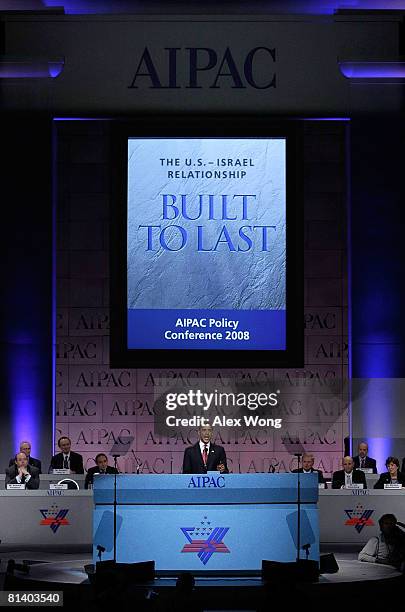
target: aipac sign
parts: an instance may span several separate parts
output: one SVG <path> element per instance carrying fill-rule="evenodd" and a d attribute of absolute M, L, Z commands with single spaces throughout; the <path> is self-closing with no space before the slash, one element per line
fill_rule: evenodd
<path fill-rule="evenodd" d="M 219 477 L 211 476 L 192 476 L 189 483 L 187 488 L 225 488 L 226 485 L 224 476 L 217 476 Z"/>
<path fill-rule="evenodd" d="M 157 59 L 153 57 L 149 49 L 145 47 L 139 60 L 131 82 L 127 88 L 132 89 L 137 89 L 141 87 L 147 87 L 151 89 L 218 89 L 222 88 L 243 89 L 251 88 L 258 89 L 276 88 L 276 75 L 274 67 L 276 60 L 276 49 L 262 46 L 258 46 L 249 50 L 242 60 L 227 46 L 224 52 L 218 53 L 214 48 L 204 47 L 165 47 L 161 52 L 164 56 L 165 65 L 163 70 L 159 68 Z"/>

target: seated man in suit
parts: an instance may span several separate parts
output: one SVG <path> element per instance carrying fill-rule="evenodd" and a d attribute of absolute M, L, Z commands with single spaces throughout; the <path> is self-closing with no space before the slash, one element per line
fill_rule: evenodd
<path fill-rule="evenodd" d="M 89 486 L 93 484 L 94 474 L 112 474 L 119 473 L 117 469 L 108 465 L 108 460 L 107 456 L 103 453 L 99 453 L 95 458 L 96 465 L 88 470 L 86 475 L 85 484 L 85 489 L 89 489 Z"/>
<path fill-rule="evenodd" d="M 207 426 L 201 426 L 198 431 L 199 433 L 199 440 L 194 446 L 186 448 L 184 452 L 183 465 L 183 473 L 190 473 L 201 474 L 210 471 L 218 470 L 221 473 L 229 473 L 225 452 L 224 448 L 211 442 L 213 434 L 213 428 L 209 425 Z"/>
<path fill-rule="evenodd" d="M 383 514 L 379 520 L 380 534 L 369 539 L 369 540 L 360 552 L 358 558 L 359 561 L 391 565 L 399 569 L 403 569 L 405 558 L 405 533 L 398 528 L 397 523 L 397 518 L 392 514 Z"/>
<path fill-rule="evenodd" d="M 321 470 L 317 470 L 313 468 L 314 463 L 314 459 L 313 455 L 309 453 L 304 453 L 302 459 L 302 468 L 292 470 L 292 473 L 310 473 L 314 472 L 318 474 L 318 484 L 326 484 Z"/>
<path fill-rule="evenodd" d="M 38 459 L 32 457 L 31 454 L 31 443 L 28 441 L 21 441 L 19 449 L 21 453 L 22 452 L 25 453 L 28 459 L 28 465 L 38 468 L 40 474 L 42 473 L 41 468 L 41 461 Z M 9 462 L 9 467 L 13 466 L 15 462 L 15 458 L 11 458 Z"/>
<path fill-rule="evenodd" d="M 354 465 L 353 458 L 349 456 L 345 456 L 343 460 L 343 470 L 336 471 L 333 473 L 332 484 L 332 489 L 342 489 L 350 486 L 353 484 L 362 484 L 365 490 L 367 486 L 365 475 L 361 470 L 354 469 Z"/>
<path fill-rule="evenodd" d="M 354 463 L 354 469 L 372 469 L 372 474 L 377 474 L 376 460 L 368 456 L 368 445 L 365 441 L 358 444 L 358 456 L 353 457 Z"/>
<path fill-rule="evenodd" d="M 52 457 L 49 469 L 50 472 L 55 469 L 69 469 L 72 474 L 84 474 L 83 457 L 79 454 L 71 451 L 71 440 L 66 436 L 61 436 L 58 441 L 58 445 L 61 451 Z"/>
<path fill-rule="evenodd" d="M 384 489 L 384 484 L 395 484 L 400 483 L 404 488 L 405 484 L 405 474 L 399 471 L 399 459 L 395 457 L 389 456 L 386 461 L 386 467 L 388 471 L 381 474 L 378 481 L 374 484 L 374 489 Z"/>
<path fill-rule="evenodd" d="M 26 454 L 22 452 L 15 454 L 15 461 L 13 466 L 6 469 L 5 488 L 9 484 L 24 484 L 26 489 L 39 489 L 39 469 L 28 464 L 28 458 Z"/>

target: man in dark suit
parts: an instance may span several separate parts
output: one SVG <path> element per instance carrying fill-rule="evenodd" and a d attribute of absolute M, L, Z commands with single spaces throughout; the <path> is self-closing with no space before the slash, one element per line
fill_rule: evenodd
<path fill-rule="evenodd" d="M 104 453 L 100 453 L 95 457 L 95 461 L 96 465 L 88 470 L 86 475 L 85 484 L 85 489 L 89 489 L 89 486 L 93 484 L 94 476 L 96 474 L 119 474 L 118 470 L 114 467 L 110 467 L 108 464 L 108 458 Z"/>
<path fill-rule="evenodd" d="M 318 474 L 318 484 L 325 484 L 325 480 L 323 474 L 321 470 L 317 470 L 313 468 L 314 462 L 314 456 L 309 453 L 305 453 L 302 458 L 302 468 L 292 470 L 292 473 L 313 473 L 313 472 Z"/>
<path fill-rule="evenodd" d="M 71 451 L 71 439 L 65 436 L 61 436 L 58 441 L 58 445 L 61 451 L 52 457 L 49 469 L 50 472 L 55 469 L 69 469 L 71 473 L 78 474 L 84 474 L 83 457 L 79 454 Z"/>
<path fill-rule="evenodd" d="M 28 441 L 22 441 L 20 444 L 20 452 L 21 452 L 25 453 L 28 459 L 28 465 L 36 467 L 39 471 L 40 475 L 42 472 L 41 465 L 41 461 L 38 459 L 31 457 L 31 443 Z M 11 458 L 9 462 L 9 467 L 13 466 L 15 463 L 15 458 Z"/>
<path fill-rule="evenodd" d="M 14 465 L 6 469 L 5 488 L 9 484 L 24 484 L 26 489 L 34 490 L 39 488 L 39 471 L 36 467 L 28 465 L 28 457 L 22 452 L 16 454 Z"/>
<path fill-rule="evenodd" d="M 224 448 L 211 442 L 213 434 L 213 428 L 210 426 L 201 426 L 199 429 L 199 441 L 193 446 L 185 449 L 183 461 L 183 473 L 198 474 L 206 473 L 208 471 L 218 471 L 221 473 L 229 473 L 225 452 Z"/>
<path fill-rule="evenodd" d="M 365 442 L 361 442 L 358 446 L 358 456 L 353 457 L 354 463 L 354 469 L 372 469 L 372 474 L 377 474 L 377 469 L 376 460 L 368 456 L 368 444 Z"/>
<path fill-rule="evenodd" d="M 332 489 L 340 489 L 348 487 L 353 484 L 362 484 L 365 490 L 367 486 L 365 475 L 361 470 L 354 469 L 354 465 L 353 458 L 349 456 L 345 456 L 343 460 L 343 470 L 336 471 L 333 473 L 332 484 Z"/>

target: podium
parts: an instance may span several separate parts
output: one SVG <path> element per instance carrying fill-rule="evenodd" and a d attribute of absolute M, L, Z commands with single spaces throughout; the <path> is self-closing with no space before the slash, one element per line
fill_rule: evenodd
<path fill-rule="evenodd" d="M 116 522 L 117 546 L 117 563 L 131 563 L 154 560 L 157 571 L 225 572 L 234 571 L 260 572 L 262 559 L 278 561 L 295 561 L 297 553 L 298 474 L 223 474 L 210 472 L 203 475 L 117 475 L 117 517 Z M 93 562 L 97 561 L 97 546 L 104 547 L 103 560 L 113 559 L 114 505 L 114 475 L 107 475 L 94 478 Z M 300 474 L 301 519 L 300 538 L 301 557 L 319 560 L 318 489 L 318 474 Z"/>

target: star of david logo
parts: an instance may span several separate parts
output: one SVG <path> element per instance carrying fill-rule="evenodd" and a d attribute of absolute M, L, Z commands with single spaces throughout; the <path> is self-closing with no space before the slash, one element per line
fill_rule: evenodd
<path fill-rule="evenodd" d="M 374 510 L 365 509 L 359 502 L 354 509 L 344 510 L 348 518 L 345 522 L 345 525 L 350 526 L 354 526 L 357 532 L 361 534 L 361 532 L 365 526 L 374 526 L 374 521 L 370 518 L 374 511 Z"/>
<path fill-rule="evenodd" d="M 201 562 L 206 565 L 211 557 L 215 553 L 230 553 L 230 551 L 223 541 L 225 536 L 229 530 L 229 527 L 212 527 L 208 517 L 205 515 L 199 525 L 192 527 L 180 527 L 181 530 L 188 541 L 180 552 L 185 553 L 196 553 Z"/>
<path fill-rule="evenodd" d="M 51 529 L 54 534 L 56 533 L 61 525 L 69 525 L 69 522 L 66 517 L 69 511 L 68 509 L 59 509 L 57 505 L 54 504 L 53 503 L 49 509 L 41 509 L 40 512 L 44 518 L 40 521 L 40 525 L 48 525 Z"/>

